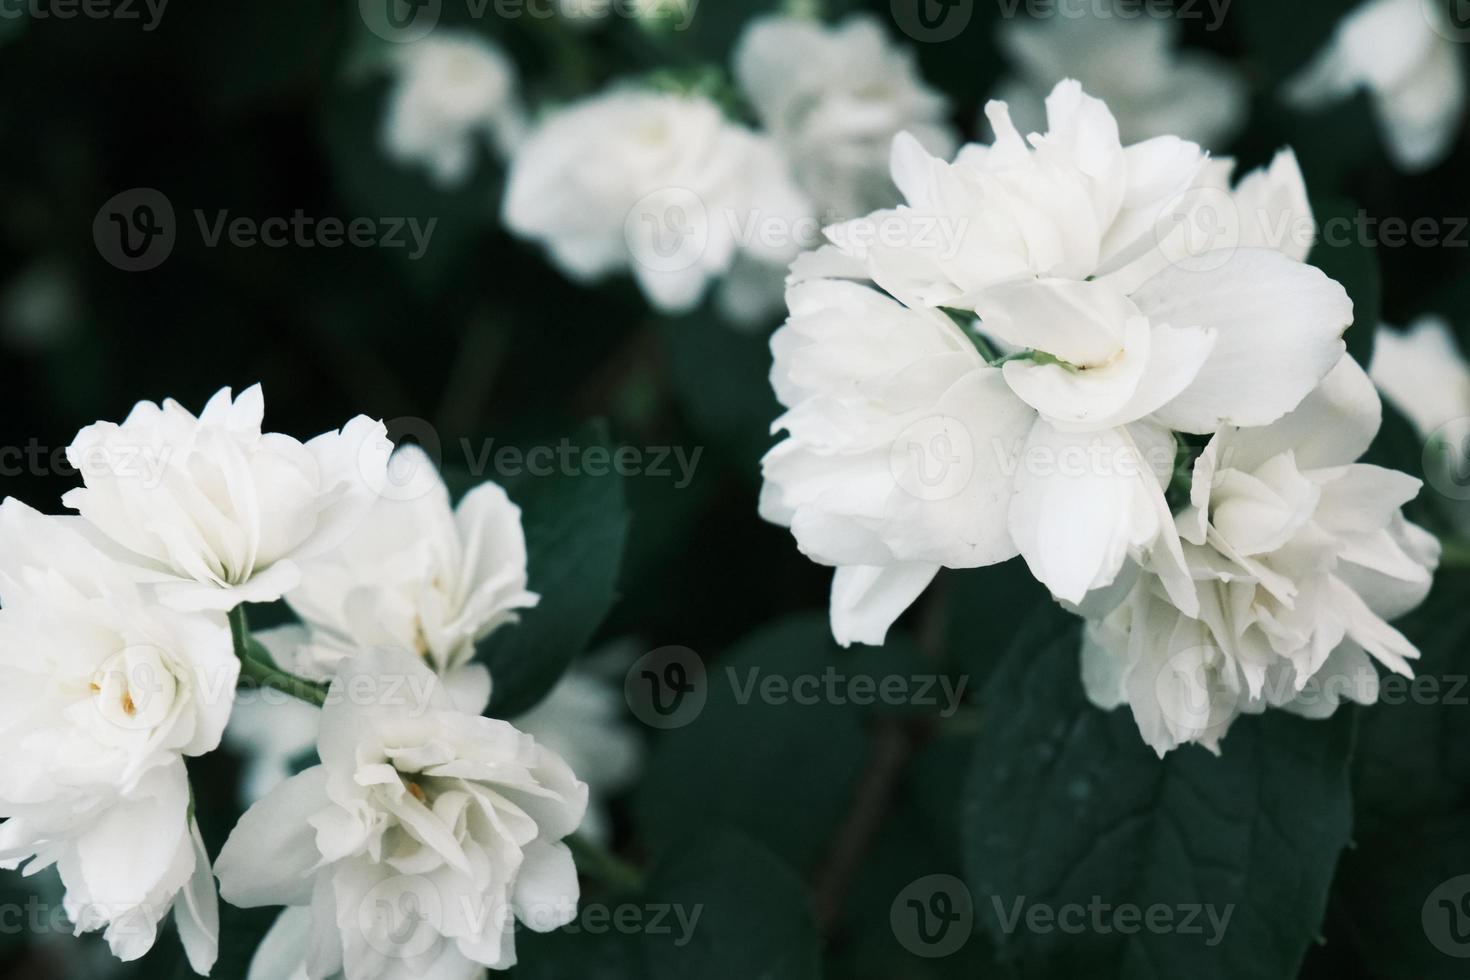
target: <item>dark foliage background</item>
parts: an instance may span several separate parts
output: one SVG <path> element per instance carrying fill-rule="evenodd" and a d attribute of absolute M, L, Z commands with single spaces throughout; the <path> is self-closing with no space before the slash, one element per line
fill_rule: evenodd
<path fill-rule="evenodd" d="M 939 672 L 966 681 L 968 704 L 953 718 L 825 705 L 815 709 L 736 704 L 717 688 L 697 724 L 650 737 L 645 779 L 617 807 L 617 848 L 653 874 L 641 900 L 707 905 L 698 941 L 680 949 L 649 935 L 525 937 L 516 976 L 638 978 L 1296 977 L 1389 980 L 1464 977 L 1466 966 L 1431 943 L 1420 912 L 1437 885 L 1470 871 L 1470 712 L 1463 704 L 1383 705 L 1316 724 L 1279 717 L 1242 720 L 1217 759 L 1193 747 L 1157 761 L 1124 714 L 1105 715 L 1085 703 L 1076 671 L 1076 627 L 1015 567 L 945 574 L 884 651 L 836 651 L 824 618 L 829 576 L 756 515 L 760 458 L 774 414 L 764 334 L 736 333 L 707 312 L 672 321 L 654 316 L 629 282 L 577 289 L 497 223 L 502 172 L 487 156 L 466 188 L 447 194 L 384 159 L 377 141 L 386 81 L 352 70 L 362 31 L 355 0 L 297 0 L 291 5 L 173 0 L 155 31 L 119 19 L 0 18 L 0 266 L 10 283 L 0 302 L 0 431 L 6 492 L 48 511 L 75 481 L 58 454 L 82 424 L 122 417 L 136 400 L 171 396 L 196 410 L 217 387 L 264 382 L 270 427 L 306 437 L 360 412 L 391 420 L 394 434 L 438 448 L 447 473 L 466 485 L 463 445 L 577 443 L 701 450 L 691 484 L 650 476 L 608 481 L 506 479 L 534 523 L 532 588 L 565 588 L 568 608 L 485 654 L 509 672 L 538 654 L 550 665 L 501 696 L 535 699 L 569 657 L 617 638 L 693 648 L 712 668 L 757 666 L 770 674 Z M 1319 213 L 1450 220 L 1470 214 L 1465 141 L 1433 172 L 1409 178 L 1390 167 L 1364 97 L 1311 117 L 1281 105 L 1278 84 L 1318 48 L 1348 4 L 1319 0 L 1234 0 L 1218 32 L 1186 20 L 1186 42 L 1230 56 L 1252 81 L 1251 121 L 1233 150 L 1243 171 L 1294 145 Z M 725 63 L 743 21 L 772 2 L 705 0 L 689 32 L 655 37 L 619 17 L 590 32 L 544 20 L 472 18 L 447 1 L 442 20 L 496 37 L 519 63 L 533 103 L 578 98 L 613 78 L 665 68 Z M 1470 248 L 1459 246 L 1321 245 L 1311 258 L 1346 283 L 1358 306 L 1351 347 L 1365 361 L 1379 320 L 1400 324 L 1430 310 L 1470 326 Z M 1095 894 L 1115 903 L 1233 903 L 1233 925 L 1217 948 L 1185 935 L 1003 934 L 991 901 L 1086 902 Z M 439 219 L 426 256 L 411 262 L 400 248 L 208 248 L 192 219 L 194 208 L 238 215 Z M 139 186 L 162 190 L 178 213 L 178 241 L 166 262 L 149 272 L 121 272 L 98 254 L 92 220 L 109 197 Z M 953 42 L 916 45 L 927 80 L 950 95 L 966 135 L 1005 66 L 991 39 L 1002 5 L 976 2 L 972 24 Z M 905 888 L 931 874 L 964 880 L 974 904 L 974 934 L 956 954 L 924 959 L 907 950 L 889 913 Z M 132 967 L 61 957 L 63 937 L 10 926 L 0 921 L 0 970 L 15 977 L 167 976 L 183 967 L 172 936 Z M 1445 572 L 1430 601 L 1403 627 L 1424 651 L 1424 674 L 1452 679 L 1470 672 L 1470 614 L 1461 573 Z M 222 751 L 192 767 L 212 853 L 233 825 L 238 761 Z M 270 913 L 227 911 L 219 977 L 240 977 Z M 1375 455 L 1417 474 L 1421 455 L 1402 420 L 1390 415 Z M 54 284 L 41 329 L 15 289 L 35 276 Z M 0 877 L 8 908 L 24 906 L 34 884 Z M 829 14 L 867 7 L 888 21 L 888 2 L 829 4 Z M 1441 531 L 1447 526 L 1427 500 L 1414 516 Z M 621 901 L 589 884 L 589 900 Z"/>

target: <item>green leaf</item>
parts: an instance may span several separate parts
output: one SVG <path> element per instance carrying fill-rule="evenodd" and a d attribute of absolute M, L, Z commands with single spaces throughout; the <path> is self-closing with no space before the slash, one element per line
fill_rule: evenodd
<path fill-rule="evenodd" d="M 1319 238 L 1308 257 L 1310 263 L 1344 286 L 1354 305 L 1354 320 L 1344 336 L 1350 353 L 1365 369 L 1371 362 L 1375 335 L 1382 318 L 1381 301 L 1381 281 L 1377 258 L 1372 248 L 1357 239 L 1355 220 L 1360 208 L 1350 201 L 1333 199 L 1312 201 L 1313 214 L 1319 230 Z"/>
<path fill-rule="evenodd" d="M 489 667 L 493 681 L 490 713 L 497 717 L 514 717 L 534 707 L 552 688 L 574 658 L 584 652 L 617 598 L 617 581 L 629 525 L 622 478 L 609 468 L 594 466 L 586 453 L 595 448 L 611 453 L 612 445 L 600 426 L 571 441 L 582 449 L 583 463 L 548 476 L 530 476 L 505 484 L 509 496 L 521 507 L 528 551 L 529 588 L 542 597 L 537 607 L 522 612 L 520 623 L 497 630 L 481 645 L 480 656 Z"/>
<path fill-rule="evenodd" d="M 1464 978 L 1467 960 L 1447 953 L 1446 946 L 1470 956 L 1470 942 L 1454 944 L 1448 911 L 1437 904 L 1436 891 L 1457 877 L 1470 874 L 1470 682 L 1470 609 L 1464 601 L 1466 581 L 1463 575 L 1444 574 L 1427 602 L 1398 626 L 1422 651 L 1414 681 L 1386 677 L 1379 704 L 1364 712 L 1354 766 L 1357 817 L 1354 847 L 1344 858 L 1336 890 L 1341 928 L 1328 937 L 1349 945 L 1371 973 L 1386 978 L 1411 976 L 1418 980 Z M 1457 913 L 1459 929 L 1470 928 L 1470 920 Z"/>
<path fill-rule="evenodd" d="M 837 649 L 824 616 L 809 615 L 790 618 L 754 633 L 718 662 L 706 665 L 707 702 L 691 724 L 661 734 L 633 803 L 640 827 L 650 841 L 667 844 L 681 841 L 700 828 L 734 828 L 755 839 L 798 868 L 809 869 L 819 861 L 845 811 L 867 754 L 868 741 L 859 711 L 851 704 L 840 705 L 824 699 L 815 704 L 773 703 L 760 695 L 759 684 L 773 677 L 786 683 L 800 676 L 820 675 L 830 667 L 850 672 L 855 657 Z"/>
<path fill-rule="evenodd" d="M 765 849 L 736 833 L 718 833 L 696 840 L 657 867 L 648 892 L 653 906 L 669 908 L 668 920 L 698 916 L 693 928 L 684 933 L 675 925 L 672 933 L 644 932 L 644 956 L 648 980 L 805 980 L 820 977 L 820 949 L 803 884 L 793 871 Z"/>
<path fill-rule="evenodd" d="M 1077 620 L 1050 609 L 1027 626 L 985 693 L 965 804 L 968 876 L 978 921 L 1027 978 L 1283 978 L 1293 976 L 1320 927 L 1337 856 L 1348 841 L 1351 817 L 1347 765 L 1353 723 L 1347 711 L 1326 722 L 1308 722 L 1277 711 L 1235 722 L 1217 758 L 1196 746 L 1179 749 L 1160 761 L 1143 742 L 1127 708 L 1105 714 L 1087 701 L 1079 681 Z M 1097 929 L 1093 905 L 1137 908 L 1130 935 L 1112 927 L 1129 925 L 1105 912 Z M 1144 914 L 1155 904 L 1167 907 L 1174 929 L 1139 928 Z M 1047 928 L 1044 912 L 1028 919 L 1040 907 L 1059 917 Z M 1075 927 L 1079 906 L 1085 925 L 1079 932 Z"/>

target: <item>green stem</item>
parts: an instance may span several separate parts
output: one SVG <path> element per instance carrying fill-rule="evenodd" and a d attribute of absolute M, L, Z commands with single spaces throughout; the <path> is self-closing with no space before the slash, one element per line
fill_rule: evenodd
<path fill-rule="evenodd" d="M 645 878 L 641 870 L 613 854 L 601 845 L 580 834 L 575 834 L 565 839 L 579 870 L 613 888 L 625 892 L 639 892 L 644 888 Z"/>
<path fill-rule="evenodd" d="M 325 705 L 327 691 L 324 687 L 280 669 L 270 662 L 269 655 L 250 635 L 246 614 L 242 603 L 228 614 L 235 653 L 241 664 L 241 678 L 252 682 L 255 686 L 275 689 L 318 707 Z"/>
<path fill-rule="evenodd" d="M 1461 569 L 1470 568 L 1470 542 L 1456 537 L 1441 538 L 1442 549 L 1440 567 L 1451 569 Z"/>

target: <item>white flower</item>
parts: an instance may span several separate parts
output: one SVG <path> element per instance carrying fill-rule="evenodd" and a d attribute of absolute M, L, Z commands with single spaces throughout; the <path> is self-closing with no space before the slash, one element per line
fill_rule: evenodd
<path fill-rule="evenodd" d="M 402 484 L 380 498 L 356 531 L 336 548 L 302 565 L 302 583 L 285 597 L 306 627 L 272 637 L 278 661 L 293 672 L 322 683 L 331 679 L 342 659 L 370 647 L 388 647 L 422 657 L 446 682 L 463 710 L 479 714 L 489 701 L 490 677 L 484 665 L 471 663 L 476 644 L 500 626 L 517 621 L 517 610 L 535 606 L 539 597 L 527 590 L 527 552 L 518 509 L 500 487 L 488 481 L 471 490 L 455 508 L 432 460 L 417 446 L 398 448 L 389 465 Z"/>
<path fill-rule="evenodd" d="M 504 203 L 504 222 L 517 234 L 542 242 L 564 273 L 583 283 L 625 270 L 632 272 L 649 301 L 662 312 L 688 312 L 700 302 L 710 282 L 727 275 L 739 260 L 770 266 L 773 278 L 800 251 L 802 230 L 810 220 L 810 206 L 791 180 L 784 157 L 770 140 L 725 119 L 715 104 L 701 97 L 617 89 L 554 112 L 528 138 L 515 155 Z M 750 302 L 734 302 L 728 308 L 749 308 Z"/>
<path fill-rule="evenodd" d="M 1119 606 L 1092 624 L 1084 648 L 1084 678 L 1093 701 L 1106 708 L 1128 702 L 1145 740 L 1161 754 L 1186 742 L 1199 742 L 1215 750 L 1235 716 L 1274 705 L 1311 717 L 1326 717 L 1344 697 L 1364 704 L 1377 700 L 1378 680 L 1370 656 L 1398 674 L 1412 676 L 1408 662 L 1419 653 L 1388 621 L 1416 607 L 1428 592 L 1439 552 L 1438 540 L 1405 520 L 1399 509 L 1419 492 L 1419 481 L 1402 473 L 1353 462 L 1367 449 L 1380 424 L 1380 407 L 1372 385 L 1356 362 L 1346 356 L 1299 408 L 1271 426 L 1252 429 L 1225 428 L 1213 437 L 1194 463 L 1189 505 L 1176 517 L 1190 573 L 1199 585 L 1199 615 L 1185 615 L 1169 600 L 1151 568 L 1143 570 Z M 1092 616 L 1118 598 L 1093 596 Z"/>
<path fill-rule="evenodd" d="M 348 980 L 421 976 L 433 965 L 437 976 L 474 977 L 481 965 L 501 969 L 514 965 L 514 920 L 540 932 L 555 929 L 574 918 L 579 891 L 574 861 L 562 839 L 576 830 L 584 815 L 588 792 L 560 758 L 505 722 L 458 712 L 420 658 L 375 649 L 344 660 L 323 712 L 318 750 L 323 763 L 287 780 L 243 816 L 215 865 L 225 899 L 238 906 L 310 906 L 310 930 L 302 929 L 303 913 L 283 915 L 257 955 L 256 975 L 289 977 L 304 958 L 309 976 L 319 980 L 340 973 Z M 405 677 L 415 689 L 429 684 L 431 701 L 419 706 L 390 694 Z"/>
<path fill-rule="evenodd" d="M 298 561 L 330 548 L 351 532 L 381 488 L 390 445 L 382 424 L 359 415 L 343 428 L 303 444 L 288 436 L 262 432 L 263 396 L 257 384 L 232 401 L 229 388 L 214 395 L 198 419 L 174 401 L 139 403 L 121 425 L 101 421 L 82 430 L 67 451 L 68 461 L 81 472 L 86 487 L 67 492 L 62 503 L 78 511 L 145 580 L 156 584 L 160 600 L 174 608 L 228 610 L 242 602 L 271 602 L 299 584 Z"/>
<path fill-rule="evenodd" d="M 422 165 L 439 184 L 452 187 L 461 184 L 469 175 L 482 140 L 502 155 L 510 155 L 523 127 L 522 113 L 516 97 L 514 65 L 496 45 L 470 32 L 434 32 L 421 39 L 395 47 L 393 65 L 397 72 L 384 122 L 383 141 L 388 154 L 399 163 Z"/>
<path fill-rule="evenodd" d="M 1178 50 L 1179 23 L 1173 19 L 1107 16 L 1105 10 L 1082 16 L 1059 16 L 1033 21 L 1014 19 L 1001 23 L 996 40 L 1015 68 L 1016 75 L 1003 81 L 996 97 L 1006 102 L 1021 132 L 1039 131 L 1045 122 L 1044 97 L 1058 81 L 1071 76 L 1109 105 L 1115 115 L 1122 140 L 1129 143 L 1172 134 L 1210 148 L 1226 144 L 1246 119 L 1248 93 L 1243 77 L 1219 58 L 1204 52 Z"/>
<path fill-rule="evenodd" d="M 1230 195 L 1198 146 L 1167 136 L 1123 148 L 1106 107 L 1066 81 L 1048 99 L 1052 128 L 1028 149 L 998 102 L 987 110 L 999 136 L 994 146 L 966 146 L 952 165 L 930 156 L 909 137 L 894 141 L 894 175 L 909 204 L 828 229 L 836 245 L 805 256 L 793 266 L 789 321 L 773 338 L 773 386 L 788 411 L 774 426 L 790 435 L 766 457 L 762 515 L 791 527 L 804 553 L 837 568 L 831 612 L 838 640 L 875 643 L 941 567 L 976 567 L 1023 555 L 1035 577 L 1071 603 L 1112 582 L 1129 556 L 1171 555 L 1175 571 L 1166 580 L 1182 610 L 1196 605 L 1163 493 L 1175 459 L 1172 430 L 1208 434 L 1223 424 L 1265 425 L 1294 408 L 1340 358 L 1352 307 L 1342 287 L 1299 261 L 1295 241 L 1264 248 L 1242 228 L 1202 249 L 1190 237 L 1192 220 L 1208 211 L 1275 209 L 1268 229 L 1309 222 L 1299 173 L 1289 156 Z M 979 331 L 1020 353 L 990 366 L 970 337 L 936 306 L 979 316 Z M 842 279 L 871 280 L 883 293 Z"/>
<path fill-rule="evenodd" d="M 1410 173 L 1428 169 L 1443 160 L 1450 150 L 1465 107 L 1466 91 L 1458 44 L 1444 25 L 1432 25 L 1430 18 L 1442 14 L 1435 5 L 1415 0 L 1368 0 L 1340 22 L 1326 48 L 1285 87 L 1286 99 L 1299 107 L 1312 108 L 1342 100 L 1361 88 L 1368 92 L 1393 161 Z"/>
<path fill-rule="evenodd" d="M 1384 395 L 1407 418 L 1425 444 L 1422 459 L 1434 501 L 1463 536 L 1470 536 L 1470 477 L 1466 468 L 1470 442 L 1470 368 L 1461 352 L 1448 322 L 1438 316 L 1424 316 L 1412 323 L 1405 333 L 1384 325 L 1377 332 L 1370 375 Z"/>
<path fill-rule="evenodd" d="M 572 665 L 542 702 L 511 722 L 562 758 L 589 788 L 589 809 L 581 830 L 585 836 L 606 841 L 611 831 L 606 806 L 607 799 L 632 784 L 642 768 L 642 745 L 637 731 L 626 720 L 626 705 L 622 685 L 628 662 L 616 650 Z"/>
<path fill-rule="evenodd" d="M 79 533 L 80 519 L 44 517 L 12 498 L 0 506 L 0 816 L 0 867 L 12 869 L 27 861 L 27 874 L 55 864 L 67 889 L 66 910 L 80 932 L 103 928 L 115 956 L 134 960 L 152 947 L 158 925 L 172 908 L 192 966 L 206 974 L 216 955 L 217 911 L 208 862 L 189 814 L 189 787 L 182 756 L 204 754 L 217 746 L 229 715 L 239 668 L 223 616 L 179 613 L 153 605 L 132 580 Z"/>
<path fill-rule="evenodd" d="M 1405 332 L 1383 325 L 1377 332 L 1370 374 L 1374 382 L 1393 405 L 1407 417 L 1421 437 L 1427 437 L 1448 424 L 1470 417 L 1470 368 L 1460 350 L 1447 321 L 1438 316 L 1424 316 L 1413 322 Z"/>
<path fill-rule="evenodd" d="M 869 16 L 853 16 L 837 27 L 797 17 L 767 16 L 751 20 L 737 44 L 733 58 L 735 76 L 761 124 L 787 155 L 800 186 L 815 203 L 817 213 L 830 221 L 853 217 L 896 202 L 897 192 L 888 173 L 888 151 L 895 134 L 908 130 L 933 154 L 948 158 L 956 141 L 946 121 L 947 101 L 923 83 L 911 52 L 891 44 L 878 20 Z"/>

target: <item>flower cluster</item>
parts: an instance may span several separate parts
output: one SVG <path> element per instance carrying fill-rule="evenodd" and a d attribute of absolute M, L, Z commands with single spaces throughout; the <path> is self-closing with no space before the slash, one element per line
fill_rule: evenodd
<path fill-rule="evenodd" d="M 1108 107 L 1068 79 L 1047 96 L 1047 132 L 1022 138 L 1001 101 L 987 107 L 994 143 L 964 146 L 950 163 L 901 134 L 891 162 L 904 205 L 827 229 L 830 244 L 794 263 L 788 293 L 790 318 L 773 338 L 773 386 L 786 411 L 773 426 L 787 435 L 765 458 L 762 514 L 791 529 L 803 553 L 834 568 L 832 627 L 838 641 L 876 644 L 941 569 L 990 565 L 1020 555 L 1041 584 L 1090 619 L 1089 687 L 1099 704 L 1130 703 L 1146 739 L 1162 753 L 1187 740 L 1213 745 L 1235 714 L 1258 704 L 1292 704 L 1324 670 L 1371 673 L 1363 653 L 1402 673 L 1416 651 L 1383 620 L 1414 606 L 1426 592 L 1438 545 L 1398 513 L 1419 487 L 1411 477 L 1354 464 L 1377 429 L 1378 398 L 1340 339 L 1354 315 L 1344 288 L 1304 261 L 1306 245 L 1272 230 L 1312 224 L 1305 188 L 1290 150 L 1230 188 L 1230 162 L 1213 160 L 1194 143 L 1167 135 L 1124 146 Z M 1188 682 L 1205 687 L 1210 697 L 1184 704 Z M 951 241 L 924 239 L 921 228 L 950 228 Z M 864 236 L 873 225 L 906 230 L 909 235 Z M 1361 684 L 1349 696 L 1372 700 Z"/>
<path fill-rule="evenodd" d="M 438 962 L 454 976 L 514 963 L 513 923 L 551 930 L 575 914 L 579 884 L 565 839 L 583 822 L 588 791 L 558 755 L 506 721 L 484 718 L 491 678 L 473 659 L 474 645 L 538 600 L 527 588 L 526 551 L 518 510 L 493 483 L 474 488 L 455 509 L 433 464 L 415 448 L 393 453 L 382 423 L 363 417 L 307 442 L 262 430 L 263 396 L 257 386 L 236 397 L 221 390 L 197 418 L 175 402 L 140 403 L 122 424 L 100 422 L 80 431 L 67 453 L 85 481 L 62 500 L 80 516 L 48 517 L 11 498 L 0 505 L 0 732 L 0 866 L 32 873 L 55 866 L 66 889 L 65 910 L 78 931 L 103 930 L 115 956 L 132 961 L 150 949 L 170 912 L 193 970 L 207 975 L 218 953 L 219 916 L 214 873 L 227 900 L 240 905 L 308 905 L 312 944 L 292 945 L 295 913 L 284 914 L 255 967 L 272 975 L 380 977 Z M 314 740 L 322 764 L 278 783 L 241 819 L 213 870 L 196 822 L 185 759 L 216 750 L 229 723 L 238 683 L 292 693 L 324 708 Z M 454 943 L 409 950 L 393 944 L 388 925 L 374 918 L 373 897 L 402 886 L 407 875 L 439 904 L 435 935 Z M 285 598 L 304 624 L 251 638 L 243 605 Z"/>
<path fill-rule="evenodd" d="M 730 118 L 705 84 L 664 92 L 628 83 L 555 111 L 534 128 L 513 158 L 504 205 L 504 222 L 517 234 L 543 243 L 558 267 L 578 281 L 595 281 L 617 271 L 630 271 L 654 307 L 667 312 L 687 312 L 700 302 L 712 282 L 720 281 L 719 307 L 735 323 L 757 322 L 780 304 L 783 273 L 821 223 L 866 212 L 897 199 L 886 169 L 887 146 L 896 132 L 909 131 L 934 152 L 947 153 L 954 145 L 943 98 L 924 85 L 909 54 L 891 45 L 877 20 L 857 16 L 834 28 L 801 18 L 772 16 L 752 20 L 736 46 L 732 68 L 738 88 L 729 98 L 747 103 L 759 129 Z M 878 80 L 846 70 L 852 64 L 865 64 Z"/>

